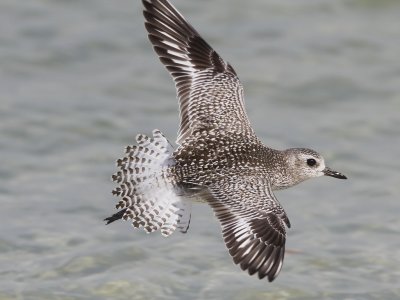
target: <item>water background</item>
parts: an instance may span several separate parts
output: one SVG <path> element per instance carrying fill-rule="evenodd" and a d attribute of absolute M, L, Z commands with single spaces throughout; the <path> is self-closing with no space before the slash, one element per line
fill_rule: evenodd
<path fill-rule="evenodd" d="M 309 181 L 292 189 L 276 193 L 292 223 L 287 242 L 288 253 L 280 276 L 272 283 L 249 276 L 232 263 L 221 237 L 219 225 L 207 205 L 195 205 L 189 234 L 177 233 L 168 238 L 131 229 L 128 223 L 120 222 L 105 227 L 102 219 L 115 212 L 110 177 L 115 170 L 114 161 L 122 155 L 124 146 L 133 143 L 135 134 L 159 128 L 174 142 L 178 125 L 177 103 L 173 83 L 153 52 L 144 31 L 141 2 L 132 0 L 88 0 L 84 1 L 50 0 L 0 0 L 0 300 L 52 299 L 63 300 L 88 299 L 360 299 L 400 299 L 400 18 L 400 0 L 354 0 L 253 0 L 173 1 L 176 5 L 215 49 L 234 66 L 245 88 L 247 111 L 257 133 L 266 144 L 275 148 L 310 147 L 322 152 L 330 166 L 348 175 L 347 182 L 327 177 Z"/>

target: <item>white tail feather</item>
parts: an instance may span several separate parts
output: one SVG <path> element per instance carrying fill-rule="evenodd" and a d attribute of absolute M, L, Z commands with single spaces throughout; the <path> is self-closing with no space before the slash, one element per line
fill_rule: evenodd
<path fill-rule="evenodd" d="M 133 145 L 126 147 L 125 156 L 117 161 L 119 171 L 113 175 L 112 179 L 119 184 L 113 191 L 113 194 L 121 198 L 116 207 L 125 211 L 122 217 L 125 220 L 132 220 L 132 225 L 136 228 L 142 228 L 149 233 L 160 229 L 163 236 L 168 236 L 174 232 L 177 228 L 183 233 L 187 232 L 190 223 L 191 209 L 191 203 L 184 198 L 171 173 L 174 165 L 173 152 L 173 148 L 163 134 L 158 130 L 154 130 L 152 138 L 142 134 L 137 135 L 136 140 L 138 145 Z"/>

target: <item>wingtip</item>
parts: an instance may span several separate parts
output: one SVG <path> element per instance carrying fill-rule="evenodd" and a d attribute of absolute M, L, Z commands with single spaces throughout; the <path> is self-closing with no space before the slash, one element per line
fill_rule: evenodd
<path fill-rule="evenodd" d="M 105 218 L 106 219 L 102 220 L 108 222 L 104 225 L 107 225 L 117 220 L 122 219 L 125 212 L 126 212 L 127 208 L 125 208 L 109 217 Z"/>

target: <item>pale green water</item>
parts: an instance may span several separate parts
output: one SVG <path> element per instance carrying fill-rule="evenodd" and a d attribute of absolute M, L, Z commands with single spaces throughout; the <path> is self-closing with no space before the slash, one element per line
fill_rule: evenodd
<path fill-rule="evenodd" d="M 104 226 L 102 219 L 113 213 L 115 201 L 110 192 L 113 186 L 109 179 L 114 170 L 114 162 L 138 132 L 150 133 L 153 128 L 159 128 L 174 141 L 178 124 L 177 104 L 173 83 L 152 51 L 145 34 L 139 1 L 123 0 L 51 1 L 47 0 L 0 0 L 0 299 L 241 299 L 400 299 L 400 158 L 400 1 L 254 0 L 174 1 L 178 7 L 222 56 L 233 64 L 245 87 L 248 113 L 256 131 L 266 144 L 278 148 L 301 146 L 313 147 L 323 153 L 331 166 L 349 176 L 349 181 L 321 178 L 277 194 L 287 212 L 293 227 L 288 233 L 288 252 L 281 275 L 272 284 L 249 276 L 233 265 L 220 236 L 219 226 L 207 205 L 195 205 L 190 232 L 185 235 L 177 233 L 167 239 L 131 229 L 127 222 Z"/>

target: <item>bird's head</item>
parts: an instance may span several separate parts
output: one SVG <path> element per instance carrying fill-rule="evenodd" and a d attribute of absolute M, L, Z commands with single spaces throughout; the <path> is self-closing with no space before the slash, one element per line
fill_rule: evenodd
<path fill-rule="evenodd" d="M 287 159 L 287 163 L 292 175 L 295 182 L 294 185 L 308 179 L 316 177 L 325 176 L 329 176 L 340 179 L 347 179 L 346 176 L 336 171 L 331 170 L 330 168 L 325 165 L 324 158 L 320 154 L 313 150 L 304 148 L 293 148 L 285 150 L 285 155 Z"/>

